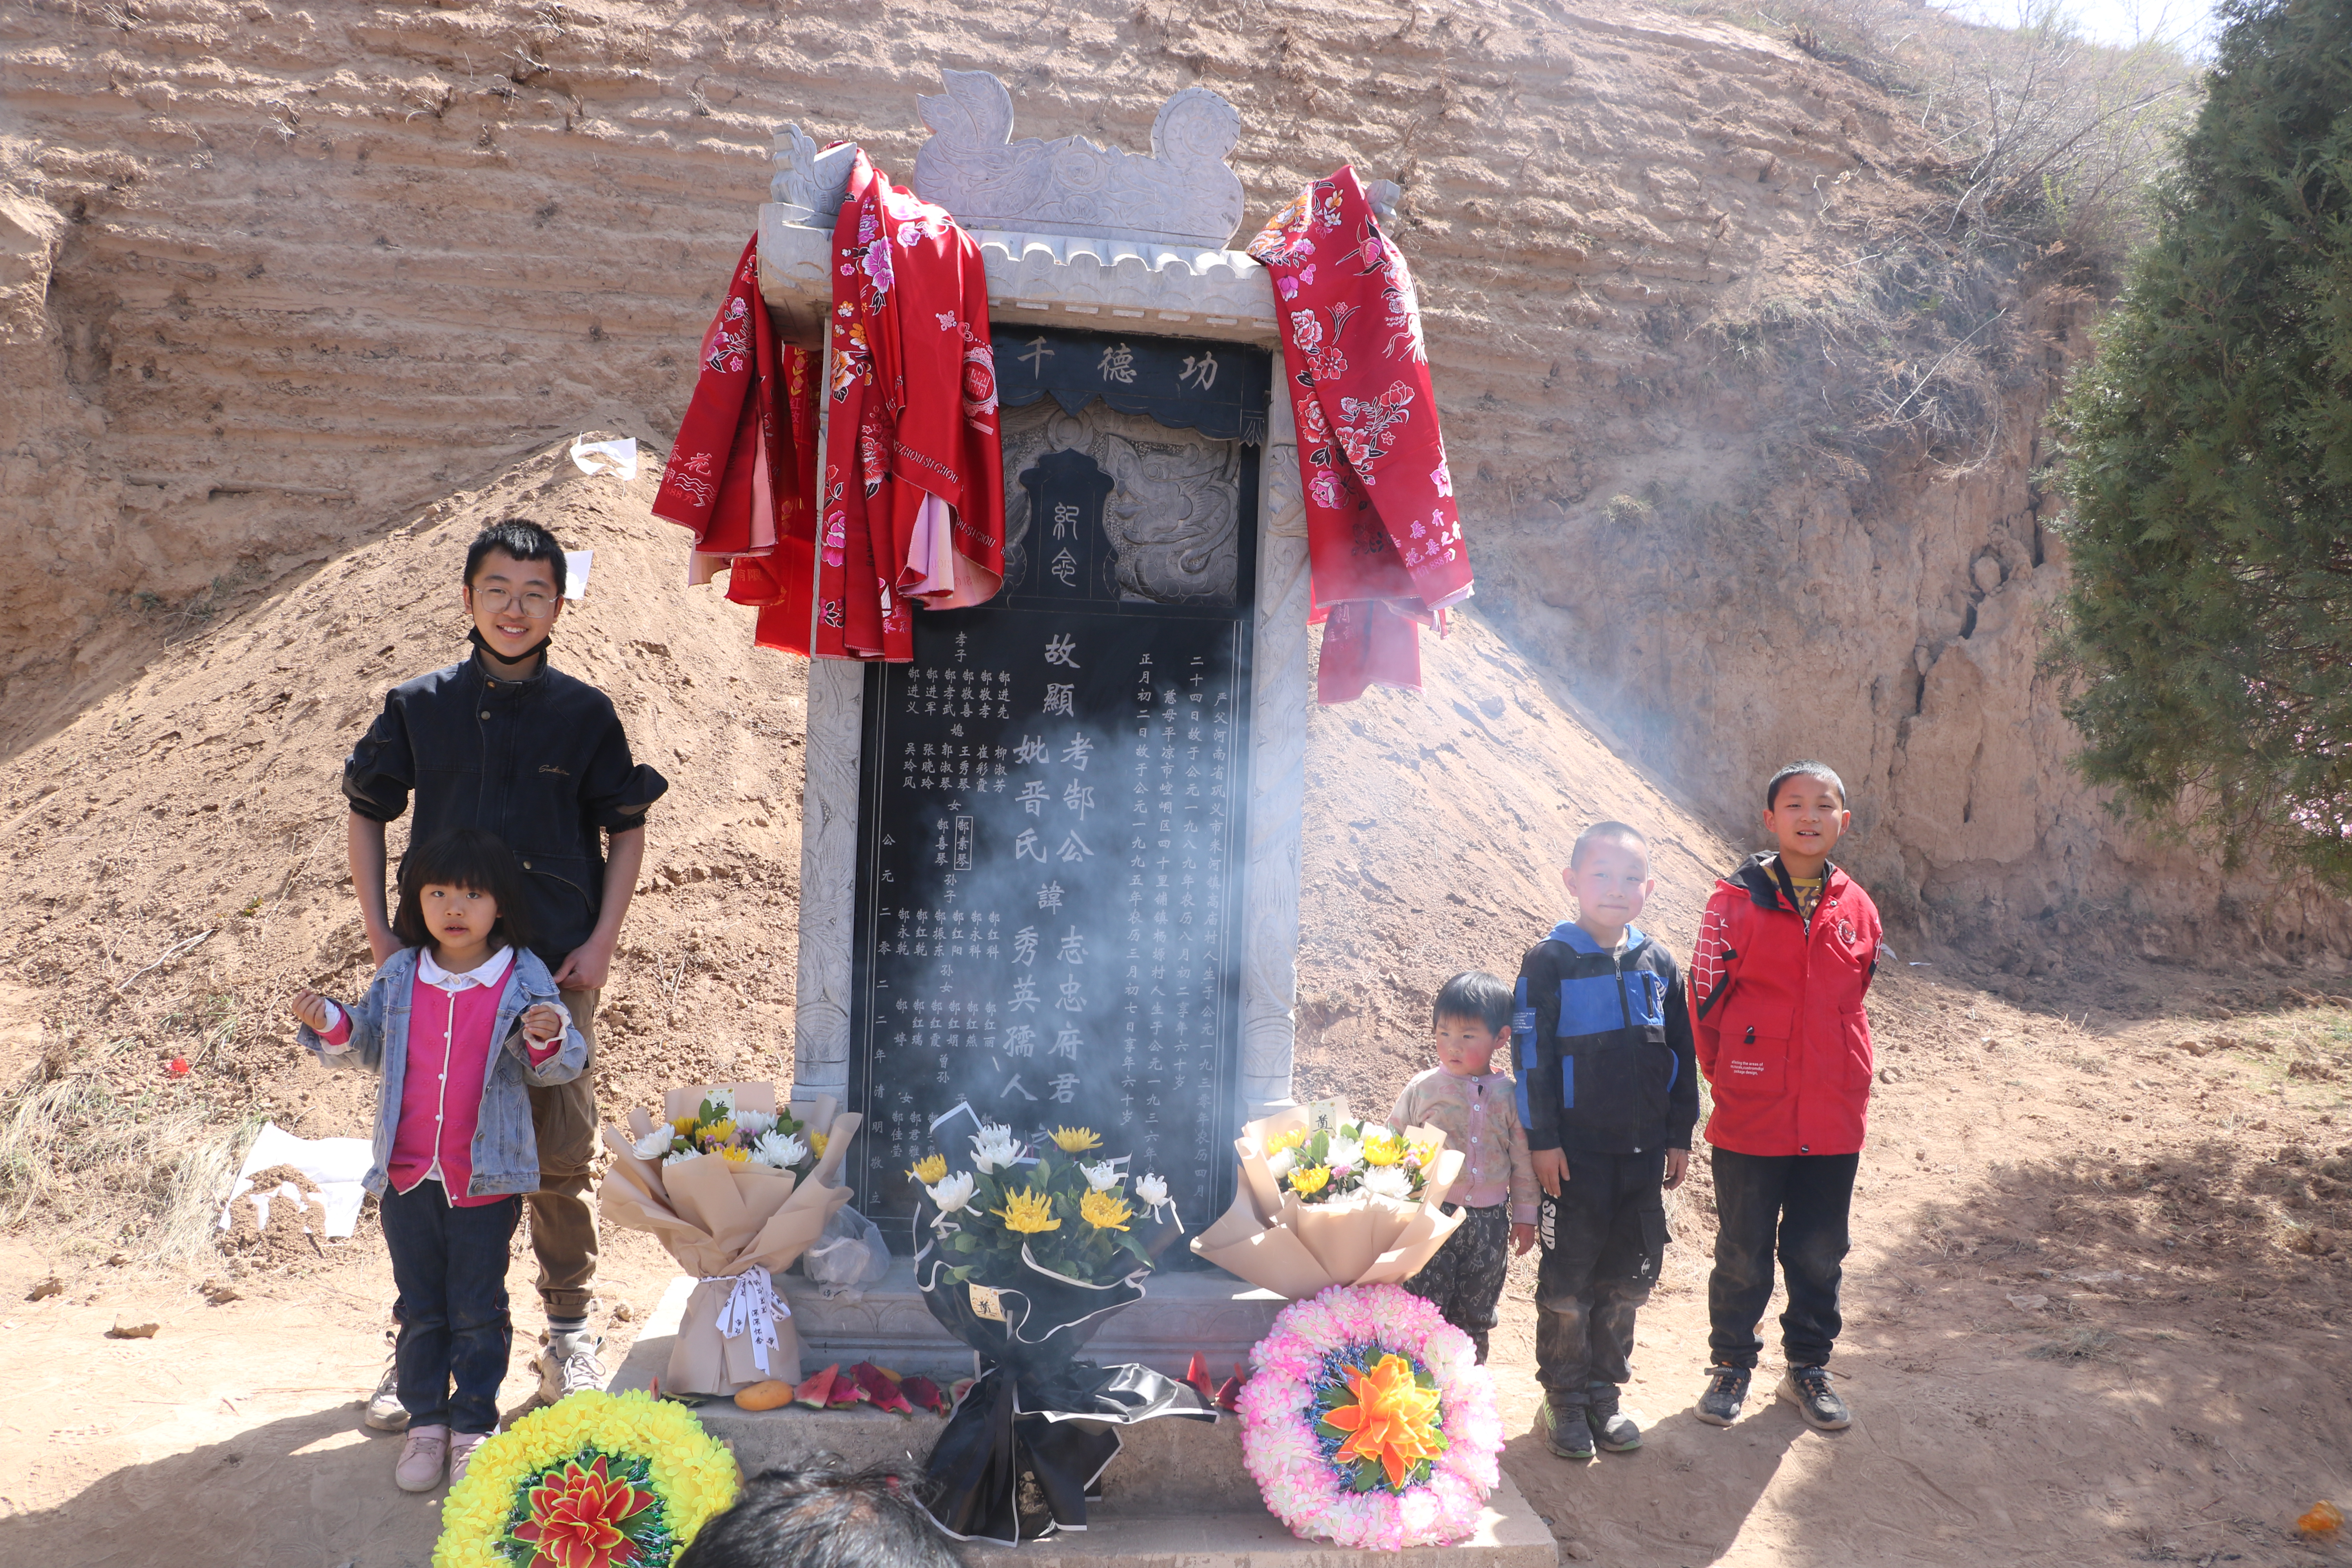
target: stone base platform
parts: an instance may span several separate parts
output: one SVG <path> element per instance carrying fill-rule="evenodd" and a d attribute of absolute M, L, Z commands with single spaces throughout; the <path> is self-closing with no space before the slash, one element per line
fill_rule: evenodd
<path fill-rule="evenodd" d="M 1144 1568 L 1361 1568 L 1376 1560 L 1386 1568 L 1437 1568 L 1439 1552 L 1474 1554 L 1458 1568 L 1558 1568 L 1552 1534 L 1505 1474 L 1475 1535 L 1456 1546 L 1372 1554 L 1297 1539 L 1265 1510 L 1256 1486 L 1242 1466 L 1238 1422 L 1229 1418 L 1213 1424 L 1163 1419 L 1125 1429 L 1122 1450 L 1102 1479 L 1103 1498 L 1089 1506 L 1089 1529 L 1012 1549 L 970 1543 L 963 1553 L 973 1568 L 1099 1568 L 1115 1559 Z M 868 1408 L 819 1412 L 795 1406 L 754 1414 L 720 1398 L 698 1411 L 706 1428 L 730 1446 L 746 1474 L 831 1455 L 854 1466 L 887 1462 L 920 1468 L 945 1422 L 938 1415 L 895 1416 Z M 850 1346 L 833 1316 L 819 1324 L 803 1312 L 803 1297 L 829 1315 L 839 1304 L 821 1302 L 805 1280 L 783 1280 L 803 1338 L 803 1363 L 811 1373 L 835 1361 L 871 1360 L 904 1373 L 933 1371 L 933 1363 L 907 1352 L 913 1340 Z M 610 1385 L 614 1392 L 647 1388 L 663 1373 L 692 1280 L 675 1279 Z M 916 1299 L 912 1305 L 934 1337 L 952 1352 L 937 1362 L 937 1372 L 970 1376 L 970 1352 L 940 1331 Z M 1119 1321 L 1151 1305 L 1150 1298 L 1111 1320 L 1090 1351 L 1100 1361 L 1161 1360 L 1126 1352 L 1112 1333 Z M 901 1280 L 912 1294 L 911 1274 L 902 1262 L 868 1302 Z M 1152 1288 L 1181 1283 L 1187 1277 L 1158 1277 Z M 1241 1360 L 1262 1330 L 1224 1361 Z M 1181 1373 L 1189 1350 L 1165 1369 Z"/>
<path fill-rule="evenodd" d="M 1204 1355 L 1216 1382 L 1223 1382 L 1267 1333 L 1285 1300 L 1220 1271 L 1154 1273 L 1148 1281 L 1146 1298 L 1107 1320 L 1084 1353 L 1101 1363 L 1139 1363 L 1170 1376 L 1182 1376 L 1195 1351 Z M 905 1374 L 971 1376 L 973 1354 L 936 1323 L 916 1286 L 912 1259 L 900 1258 L 857 1301 L 824 1300 L 816 1285 L 796 1272 L 775 1276 L 776 1288 L 789 1304 L 800 1340 L 804 1376 L 832 1363 L 869 1361 Z"/>

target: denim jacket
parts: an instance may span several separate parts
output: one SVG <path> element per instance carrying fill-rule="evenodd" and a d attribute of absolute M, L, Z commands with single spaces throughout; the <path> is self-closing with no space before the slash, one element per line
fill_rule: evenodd
<path fill-rule="evenodd" d="M 536 1141 L 527 1086 L 563 1083 L 580 1076 L 587 1061 L 586 1039 L 568 1021 L 557 1053 L 540 1067 L 529 1063 L 517 1041 L 520 1016 L 536 1004 L 562 1007 L 553 980 L 542 961 L 529 951 L 519 951 L 506 975 L 493 1028 L 494 1059 L 488 1068 L 470 1155 L 473 1171 L 467 1195 L 478 1197 L 533 1192 L 541 1185 Z M 405 1078 L 410 1013 L 421 948 L 399 951 L 383 965 L 361 1003 L 344 1009 L 352 1026 L 347 1048 L 333 1051 L 306 1024 L 298 1028 L 298 1043 L 332 1068 L 361 1068 L 381 1074 L 382 1085 L 366 1187 L 380 1196 L 385 1192 Z"/>

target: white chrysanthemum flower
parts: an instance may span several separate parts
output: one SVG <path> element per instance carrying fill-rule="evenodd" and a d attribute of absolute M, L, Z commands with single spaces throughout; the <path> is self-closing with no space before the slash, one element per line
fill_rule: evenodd
<path fill-rule="evenodd" d="M 1169 1203 L 1169 1188 L 1165 1178 L 1158 1173 L 1148 1173 L 1135 1181 L 1135 1193 L 1138 1200 L 1155 1211 Z"/>
<path fill-rule="evenodd" d="M 1412 1195 L 1412 1177 L 1398 1165 L 1370 1167 L 1362 1175 L 1360 1183 L 1362 1190 L 1380 1196 L 1408 1201 Z"/>
<path fill-rule="evenodd" d="M 981 1132 L 971 1137 L 974 1163 L 982 1173 L 991 1173 L 1012 1164 L 1016 1158 L 1017 1145 L 1009 1126 L 999 1124 L 983 1124 Z"/>
<path fill-rule="evenodd" d="M 693 1159 L 702 1157 L 698 1151 L 687 1150 L 673 1152 L 666 1156 L 662 1161 L 662 1165 L 666 1168 Z"/>
<path fill-rule="evenodd" d="M 971 1173 L 955 1173 L 924 1190 L 942 1215 L 961 1211 L 970 1204 L 976 1187 L 975 1178 Z"/>
<path fill-rule="evenodd" d="M 1267 1165 L 1272 1177 L 1278 1183 L 1287 1175 L 1297 1163 L 1297 1152 L 1295 1148 L 1286 1148 L 1277 1152 L 1267 1159 Z"/>
<path fill-rule="evenodd" d="M 664 1124 L 653 1129 L 633 1145 L 633 1152 L 641 1160 L 658 1161 L 670 1152 L 674 1140 L 674 1132 L 670 1126 Z"/>
<path fill-rule="evenodd" d="M 733 1118 L 737 1129 L 748 1139 L 754 1139 L 771 1131 L 777 1125 L 778 1117 L 772 1113 L 749 1110 L 737 1111 Z"/>
<path fill-rule="evenodd" d="M 759 1136 L 751 1144 L 751 1156 L 755 1162 L 780 1171 L 793 1169 L 808 1156 L 807 1145 L 797 1136 L 771 1130 Z"/>
<path fill-rule="evenodd" d="M 1363 1164 L 1363 1148 L 1360 1140 L 1335 1132 L 1330 1138 L 1326 1163 L 1336 1172 L 1356 1169 Z"/>
<path fill-rule="evenodd" d="M 1119 1184 L 1123 1179 L 1113 1162 L 1107 1161 L 1093 1164 L 1081 1163 L 1078 1167 L 1092 1191 L 1102 1192 Z"/>

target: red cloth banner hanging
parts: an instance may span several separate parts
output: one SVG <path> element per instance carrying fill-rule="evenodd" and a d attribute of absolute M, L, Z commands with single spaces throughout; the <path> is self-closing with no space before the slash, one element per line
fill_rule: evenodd
<path fill-rule="evenodd" d="M 1415 290 L 1404 258 L 1382 233 L 1354 170 L 1345 167 L 1307 187 L 1267 224 L 1248 250 L 1272 275 L 1285 350 L 1284 369 L 1294 412 L 1307 511 L 1312 587 L 1310 622 L 1327 622 L 1318 678 L 1318 698 L 1327 704 L 1352 700 L 1373 682 L 1420 689 L 1418 626 L 1444 627 L 1444 609 L 1472 594 L 1472 571 L 1460 527 L 1429 374 Z"/>

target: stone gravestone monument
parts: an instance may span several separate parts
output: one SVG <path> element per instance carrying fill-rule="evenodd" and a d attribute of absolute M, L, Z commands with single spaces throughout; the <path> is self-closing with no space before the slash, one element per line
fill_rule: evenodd
<path fill-rule="evenodd" d="M 869 1118 L 850 1172 L 858 1206 L 906 1247 L 917 1194 L 905 1169 L 929 1148 L 930 1121 L 961 1100 L 1032 1138 L 1058 1124 L 1085 1124 L 1169 1181 L 1184 1225 L 1198 1230 L 1231 1200 L 1234 1131 L 1253 1112 L 1289 1100 L 1307 664 L 1306 538 L 1272 291 L 1261 268 L 1228 247 L 1243 216 L 1243 187 L 1223 161 L 1238 136 L 1238 114 L 1208 89 L 1180 91 L 1157 117 L 1150 156 L 1074 138 L 1013 140 L 1011 99 L 988 73 L 946 72 L 946 91 L 919 104 L 933 134 L 916 160 L 913 186 L 971 231 L 986 261 L 1003 434 L 1009 573 L 999 597 L 976 610 L 918 614 L 911 665 L 811 667 L 796 1092 L 835 1094 Z M 829 237 L 849 154 L 788 127 L 760 237 L 762 291 L 782 321 L 811 339 L 830 301 Z"/>

